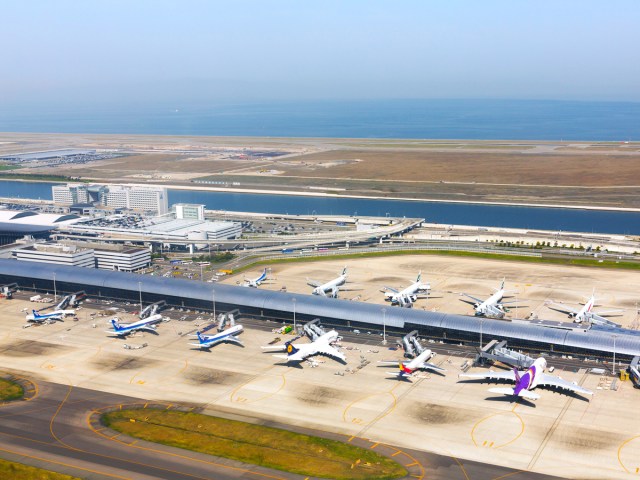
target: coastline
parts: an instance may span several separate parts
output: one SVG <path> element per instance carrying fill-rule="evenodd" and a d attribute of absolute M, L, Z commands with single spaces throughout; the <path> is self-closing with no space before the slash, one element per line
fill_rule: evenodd
<path fill-rule="evenodd" d="M 257 189 L 199 186 L 175 185 L 155 183 L 114 182 L 96 181 L 92 180 L 87 183 L 93 183 L 101 185 L 122 184 L 144 187 L 159 187 L 173 190 L 198 191 L 225 193 L 235 193 L 265 195 L 296 196 L 326 198 L 341 198 L 373 200 L 407 201 L 419 203 L 460 204 L 517 207 L 546 208 L 576 210 L 603 211 L 639 213 L 640 208 L 592 206 L 586 205 L 567 205 L 527 203 L 453 200 L 407 198 L 401 197 L 356 195 L 327 193 L 319 191 L 308 192 L 304 191 L 290 191 Z M 57 183 L 49 180 L 36 180 L 0 178 L 0 181 L 10 181 L 30 183 Z M 74 183 L 74 181 L 67 181 L 67 183 Z"/>

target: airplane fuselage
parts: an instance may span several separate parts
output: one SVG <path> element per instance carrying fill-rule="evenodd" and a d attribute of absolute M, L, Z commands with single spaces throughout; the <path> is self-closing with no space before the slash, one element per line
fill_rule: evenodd
<path fill-rule="evenodd" d="M 335 291 L 337 287 L 339 287 L 345 284 L 347 276 L 345 275 L 341 275 L 333 280 L 319 286 L 314 289 L 312 293 L 315 295 L 326 295 L 326 293 Z"/>

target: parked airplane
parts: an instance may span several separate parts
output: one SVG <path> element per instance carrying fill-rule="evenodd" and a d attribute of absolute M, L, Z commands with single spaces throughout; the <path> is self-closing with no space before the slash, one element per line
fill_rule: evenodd
<path fill-rule="evenodd" d="M 162 317 L 160 314 L 156 314 L 144 319 L 128 324 L 120 324 L 117 317 L 110 320 L 114 330 L 108 330 L 107 333 L 115 334 L 121 337 L 124 337 L 136 331 L 145 331 L 156 334 L 157 332 L 155 324 L 162 321 Z"/>
<path fill-rule="evenodd" d="M 490 388 L 489 392 L 525 398 L 529 400 L 536 400 L 540 398 L 540 394 L 530 391 L 537 387 L 547 387 L 558 388 L 586 395 L 593 395 L 593 392 L 580 386 L 575 383 L 567 381 L 555 376 L 545 374 L 547 363 L 545 358 L 539 357 L 534 362 L 532 366 L 524 373 L 515 368 L 511 371 L 501 372 L 496 372 L 491 370 L 487 373 L 469 374 L 464 373 L 459 375 L 459 377 L 488 379 L 491 380 L 504 380 L 514 382 L 515 384 L 514 388 L 506 387 Z"/>
<path fill-rule="evenodd" d="M 26 321 L 34 323 L 43 323 L 49 320 L 54 321 L 63 321 L 64 315 L 65 317 L 64 311 L 56 311 L 48 313 L 40 314 L 35 310 L 32 310 L 32 314 L 26 315 Z"/>
<path fill-rule="evenodd" d="M 243 344 L 236 336 L 243 331 L 242 325 L 236 325 L 221 332 L 211 335 L 203 335 L 200 331 L 196 332 L 199 342 L 200 343 L 190 343 L 190 345 L 196 346 L 202 349 L 208 349 L 220 343 L 227 342 L 235 343 L 241 346 L 245 346 Z"/>
<path fill-rule="evenodd" d="M 391 302 L 392 305 L 397 305 L 404 307 L 410 308 L 419 297 L 419 293 L 428 292 L 430 289 L 430 284 L 423 284 L 421 281 L 421 271 L 417 277 L 415 282 L 401 291 L 399 291 L 390 287 L 385 287 L 385 300 Z"/>
<path fill-rule="evenodd" d="M 261 283 L 267 279 L 267 268 L 264 268 L 263 272 L 257 277 L 254 279 L 249 279 L 245 278 L 243 286 L 257 288 Z"/>
<path fill-rule="evenodd" d="M 394 373 L 389 372 L 388 374 L 396 377 L 399 379 L 404 379 L 413 376 L 417 370 L 431 370 L 437 372 L 444 372 L 446 370 L 434 364 L 426 362 L 436 355 L 430 349 L 425 349 L 415 358 L 409 361 L 402 361 L 398 362 L 392 361 L 378 361 L 382 365 L 399 365 L 400 372 Z"/>
<path fill-rule="evenodd" d="M 283 345 L 277 346 L 263 346 L 262 348 L 267 351 L 285 350 L 287 355 L 274 355 L 274 357 L 286 359 L 291 362 L 300 362 L 311 356 L 320 354 L 332 357 L 340 360 L 346 362 L 344 354 L 331 345 L 338 340 L 338 331 L 331 330 L 310 343 L 294 345 L 291 340 Z"/>
<path fill-rule="evenodd" d="M 307 282 L 309 286 L 315 287 L 311 293 L 315 295 L 325 296 L 325 297 L 329 296 L 333 298 L 337 298 L 340 286 L 344 285 L 346 283 L 347 275 L 347 267 L 344 268 L 340 276 L 330 281 L 320 285 L 320 282 L 312 281 Z"/>
<path fill-rule="evenodd" d="M 593 312 L 593 308 L 595 305 L 595 293 L 591 293 L 593 294 L 580 310 L 576 310 L 563 304 L 550 303 L 552 304 L 546 306 L 553 310 L 568 314 L 569 318 L 573 319 L 577 323 L 587 322 L 597 324 L 619 327 L 622 326 L 603 317 L 605 316 L 621 315 L 622 310 L 614 310 L 597 313 Z"/>
<path fill-rule="evenodd" d="M 460 299 L 467 303 L 471 303 L 474 307 L 476 316 L 482 316 L 496 318 L 503 318 L 505 314 L 504 304 L 509 303 L 515 303 L 515 301 L 507 302 L 502 301 L 505 295 L 504 285 L 505 281 L 503 278 L 500 288 L 495 290 L 497 291 L 484 301 L 465 293 L 461 294 L 473 300 L 473 302 L 469 302 L 468 300 Z"/>

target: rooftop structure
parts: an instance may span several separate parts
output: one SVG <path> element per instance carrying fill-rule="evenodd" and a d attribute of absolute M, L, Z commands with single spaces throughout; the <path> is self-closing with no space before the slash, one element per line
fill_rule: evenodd
<path fill-rule="evenodd" d="M 60 290 L 72 292 L 81 288 L 89 294 L 120 299 L 138 299 L 142 293 L 147 301 L 165 300 L 168 304 L 203 309 L 211 308 L 213 299 L 221 312 L 239 308 L 242 312 L 260 318 L 291 318 L 294 308 L 299 322 L 321 318 L 325 325 L 335 324 L 350 328 L 381 329 L 384 323 L 388 331 L 402 332 L 417 330 L 419 335 L 459 343 L 478 344 L 480 331 L 488 339 L 507 340 L 512 348 L 525 348 L 534 351 L 590 357 L 609 358 L 614 354 L 621 359 L 640 355 L 640 332 L 625 329 L 594 326 L 590 328 L 578 326 L 572 329 L 561 329 L 521 322 L 399 308 L 388 309 L 385 316 L 381 315 L 380 305 L 314 296 L 244 288 L 231 285 L 222 285 L 178 279 L 136 275 L 119 272 L 95 271 L 57 265 L 22 265 L 16 261 L 0 259 L 0 283 L 15 282 L 22 286 L 51 289 L 54 273 Z"/>
<path fill-rule="evenodd" d="M 49 232 L 55 228 L 62 225 L 69 225 L 77 221 L 80 217 L 73 215 L 66 215 L 46 213 L 41 213 L 34 211 L 28 211 L 0 209 L 0 245 L 8 244 L 25 235 L 31 235 L 38 238 L 45 238 L 49 236 Z"/>

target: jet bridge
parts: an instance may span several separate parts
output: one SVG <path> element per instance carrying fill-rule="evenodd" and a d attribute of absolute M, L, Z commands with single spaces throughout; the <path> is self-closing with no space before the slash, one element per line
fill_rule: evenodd
<path fill-rule="evenodd" d="M 227 326 L 231 327 L 235 326 L 235 316 L 239 316 L 240 312 L 239 309 L 235 309 L 228 312 L 219 314 L 218 317 L 218 332 L 222 332 Z"/>
<path fill-rule="evenodd" d="M 640 356 L 635 356 L 632 360 L 629 366 L 628 370 L 633 383 L 635 388 L 640 388 Z"/>
<path fill-rule="evenodd" d="M 320 319 L 316 317 L 315 319 L 307 323 L 303 326 L 303 330 L 306 335 L 310 338 L 312 342 L 317 340 L 318 337 L 322 336 L 325 332 L 324 328 L 319 325 Z"/>
<path fill-rule="evenodd" d="M 418 338 L 418 331 L 414 330 L 408 334 L 403 337 L 401 341 L 404 351 L 404 356 L 407 358 L 413 358 L 421 354 L 425 349 L 420 342 Z"/>
<path fill-rule="evenodd" d="M 167 306 L 166 301 L 162 300 L 155 303 L 149 305 L 142 310 L 139 315 L 139 319 L 145 319 L 156 314 Z"/>
<path fill-rule="evenodd" d="M 75 308 L 83 298 L 84 299 L 86 295 L 84 291 L 79 291 L 70 295 L 66 295 L 56 306 L 55 309 L 59 310 L 63 310 L 70 306 Z"/>
<path fill-rule="evenodd" d="M 534 359 L 517 351 L 506 348 L 507 342 L 503 340 L 503 341 L 492 340 L 480 350 L 479 354 L 476 357 L 476 363 L 483 364 L 489 361 L 504 363 L 521 369 L 527 369 L 533 364 Z"/>

